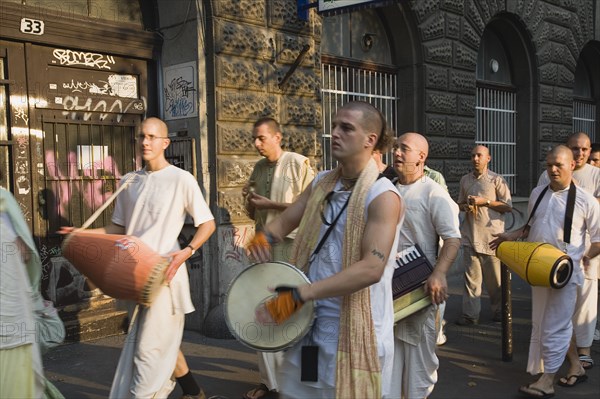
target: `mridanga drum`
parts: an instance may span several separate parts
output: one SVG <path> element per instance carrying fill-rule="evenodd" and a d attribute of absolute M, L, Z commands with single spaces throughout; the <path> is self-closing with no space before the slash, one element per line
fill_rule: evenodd
<path fill-rule="evenodd" d="M 159 255 L 136 237 L 124 235 L 91 233 L 84 230 L 76 230 L 67 236 L 62 245 L 62 253 L 77 269 L 106 294 L 118 299 L 131 300 L 143 305 L 149 306 L 157 295 L 160 288 L 165 282 L 165 271 L 170 262 L 169 258 Z"/>
<path fill-rule="evenodd" d="M 540 286 L 551 287 L 557 289 L 564 287 L 569 281 L 573 272 L 573 263 L 571 258 L 566 254 L 550 244 L 539 242 L 523 242 L 505 241 L 500 244 L 496 250 L 496 256 L 509 268 L 532 286 Z"/>
<path fill-rule="evenodd" d="M 280 286 L 299 286 L 310 282 L 303 272 L 292 265 L 282 262 L 265 262 L 251 265 L 236 276 L 229 286 L 225 302 L 225 319 L 230 330 L 236 339 L 246 346 L 259 351 L 268 352 L 273 352 L 282 350 L 292 346 L 303 338 L 311 329 L 315 314 L 313 301 L 307 301 L 300 309 L 284 322 L 278 325 L 274 324 L 262 324 L 255 320 L 255 311 L 258 306 L 275 294 L 268 289 Z"/>

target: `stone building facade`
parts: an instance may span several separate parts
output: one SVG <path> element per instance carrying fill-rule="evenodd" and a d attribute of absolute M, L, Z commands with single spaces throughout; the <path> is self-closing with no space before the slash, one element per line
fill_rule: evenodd
<path fill-rule="evenodd" d="M 600 8 L 595 0 L 414 0 L 376 1 L 323 14 L 311 8 L 306 19 L 299 18 L 296 0 L 160 0 L 133 2 L 76 0 L 64 2 L 6 0 L 0 5 L 3 111 L 0 149 L 6 178 L 0 182 L 15 194 L 30 224 L 45 259 L 45 294 L 56 299 L 75 339 L 105 334 L 109 316 L 116 327 L 124 317 L 109 301 L 63 260 L 60 253 L 60 238 L 53 233 L 60 224 L 80 224 L 111 193 L 119 175 L 142 166 L 132 142 L 136 127 L 145 115 L 165 118 L 173 141 L 168 160 L 196 175 L 219 225 L 210 242 L 190 260 L 190 275 L 196 312 L 187 319 L 187 326 L 217 336 L 225 335 L 222 304 L 231 280 L 249 264 L 243 246 L 253 233 L 253 224 L 244 212 L 241 190 L 258 158 L 251 139 L 251 124 L 261 116 L 273 116 L 283 124 L 286 148 L 307 155 L 318 170 L 331 164 L 328 146 L 331 113 L 344 102 L 356 99 L 371 101 L 383 110 L 395 132 L 418 131 L 430 140 L 430 166 L 444 173 L 454 196 L 461 176 L 470 170 L 469 152 L 477 141 L 492 148 L 493 168 L 507 177 L 516 196 L 527 196 L 539 176 L 546 151 L 575 130 L 583 130 L 600 142 Z M 83 167 L 90 158 L 102 157 L 102 166 Z M 184 244 L 194 230 L 188 225 L 180 236 Z M 72 151 L 80 155 L 60 159 L 61 153 Z M 41 21 L 46 25 L 43 34 L 36 31 Z"/>

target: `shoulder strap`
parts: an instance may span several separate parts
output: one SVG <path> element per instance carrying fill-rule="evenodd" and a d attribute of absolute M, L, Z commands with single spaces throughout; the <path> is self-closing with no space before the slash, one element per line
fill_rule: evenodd
<path fill-rule="evenodd" d="M 526 224 L 525 227 L 530 227 L 530 222 L 534 215 L 541 201 L 548 190 L 549 186 L 548 184 L 542 191 L 538 197 Z"/>
<path fill-rule="evenodd" d="M 576 186 L 572 180 L 569 189 L 566 207 L 564 226 L 563 239 L 564 243 L 570 243 L 571 234 L 573 218 L 575 204 L 576 194 Z"/>
<path fill-rule="evenodd" d="M 125 181 L 121 184 L 117 191 L 113 193 L 111 197 L 99 208 L 87 219 L 79 229 L 85 229 L 91 225 L 101 214 L 116 198 L 125 188 L 128 183 L 132 182 L 136 175 L 135 173 L 131 173 L 133 174 Z"/>
<path fill-rule="evenodd" d="M 331 233 L 336 224 L 349 203 L 350 198 L 352 195 L 352 191 L 333 221 L 328 227 L 326 231 L 314 250 L 309 259 L 309 264 L 313 261 L 322 248 L 325 242 Z M 376 180 L 378 180 L 385 176 L 380 173 Z M 331 195 L 334 192 L 330 192 L 327 196 Z"/>
<path fill-rule="evenodd" d="M 575 204 L 576 194 L 576 187 L 573 181 L 571 181 L 568 194 L 565 215 L 563 233 L 563 242 L 570 243 L 571 234 L 573 218 Z M 542 191 L 538 197 L 527 222 L 525 226 L 527 227 L 530 226 L 530 222 L 538 207 L 542 199 L 548 190 L 549 186 L 548 184 Z"/>
<path fill-rule="evenodd" d="M 320 251 L 322 247 L 334 228 L 342 214 L 346 208 L 348 206 L 351 194 L 350 194 L 337 215 L 333 221 L 328 227 L 326 231 L 313 252 L 309 258 L 309 263 L 313 262 L 316 256 Z M 330 193 L 329 192 L 328 197 Z"/>

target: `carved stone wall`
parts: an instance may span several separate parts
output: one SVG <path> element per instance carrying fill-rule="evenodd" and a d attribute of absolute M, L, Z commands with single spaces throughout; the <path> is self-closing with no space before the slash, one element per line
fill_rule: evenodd
<path fill-rule="evenodd" d="M 578 57 L 585 43 L 594 38 L 594 0 L 411 0 L 410 4 L 415 17 L 423 55 L 424 99 L 423 132 L 431 141 L 430 156 L 446 177 L 450 186 L 457 182 L 465 168 L 460 162 L 469 156 L 467 149 L 473 145 L 476 134 L 475 115 L 476 67 L 477 55 L 484 30 L 488 23 L 500 13 L 507 12 L 522 23 L 531 38 L 534 51 L 532 58 L 537 64 L 539 105 L 537 119 L 539 119 L 538 133 L 540 150 L 535 152 L 542 158 L 551 145 L 563 142 L 572 131 L 572 108 L 574 75 Z M 536 164 L 540 159 L 531 160 L 531 164 Z M 459 160 L 460 168 L 453 166 Z"/>
<path fill-rule="evenodd" d="M 214 0 L 213 5 L 214 50 L 216 114 L 217 192 L 219 232 L 234 227 L 245 231 L 254 225 L 245 212 L 241 189 L 248 180 L 254 165 L 260 158 L 253 145 L 252 128 L 254 121 L 263 116 L 271 116 L 281 123 L 284 136 L 283 145 L 285 149 L 297 152 L 309 157 L 314 165 L 319 147 L 320 113 L 320 45 L 321 19 L 314 11 L 310 11 L 308 22 L 297 19 L 296 0 Z M 248 265 L 237 257 L 225 256 L 220 260 L 228 264 L 220 266 L 236 269 Z M 305 46 L 310 46 L 301 61 L 294 66 L 297 58 Z M 281 84 L 291 67 L 296 70 Z"/>

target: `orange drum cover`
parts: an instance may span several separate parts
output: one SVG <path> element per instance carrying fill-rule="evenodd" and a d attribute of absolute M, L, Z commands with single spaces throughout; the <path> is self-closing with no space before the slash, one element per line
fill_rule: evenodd
<path fill-rule="evenodd" d="M 89 233 L 84 230 L 72 232 L 63 242 L 62 249 L 63 255 L 83 274 L 106 294 L 115 298 L 135 301 L 144 305 L 150 305 L 164 282 L 164 273 L 169 263 L 169 259 L 158 254 L 136 237 L 124 235 Z"/>

